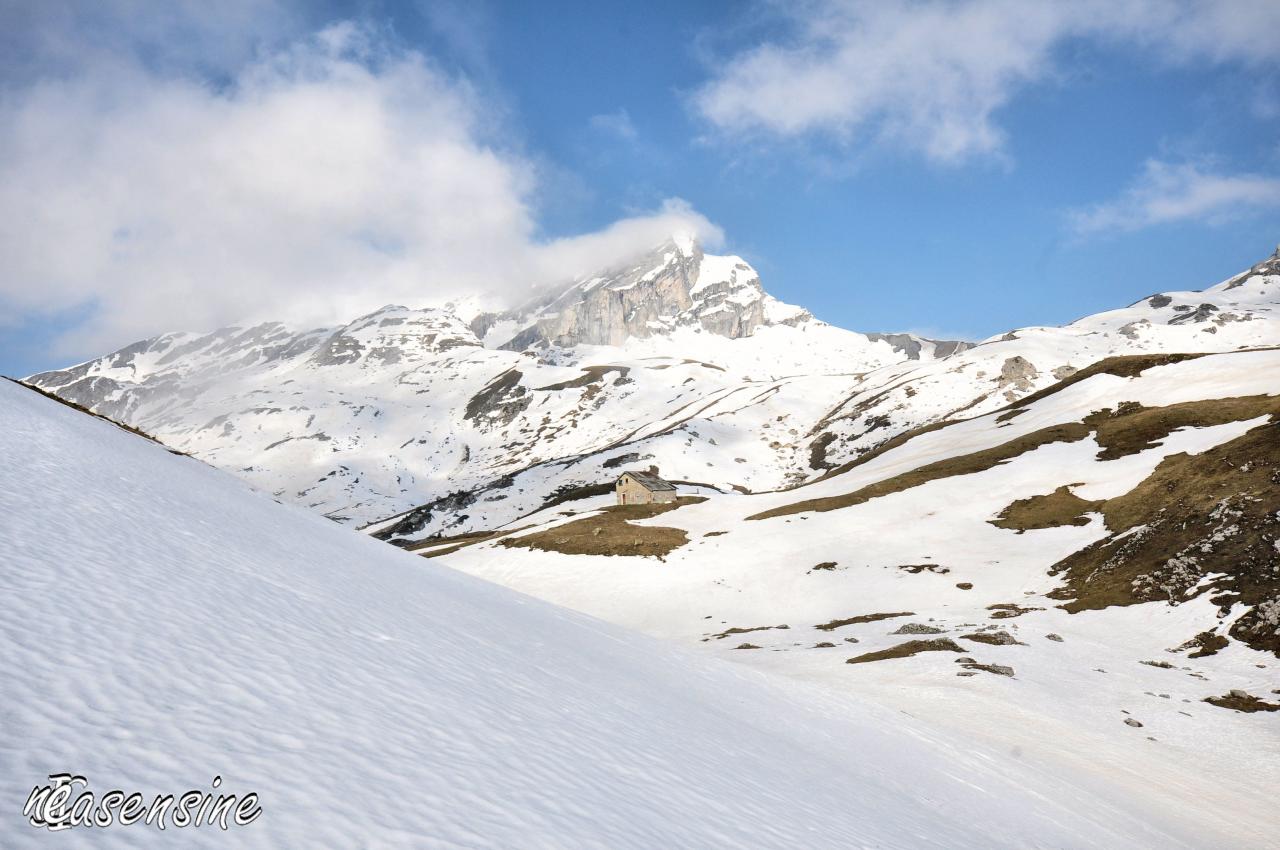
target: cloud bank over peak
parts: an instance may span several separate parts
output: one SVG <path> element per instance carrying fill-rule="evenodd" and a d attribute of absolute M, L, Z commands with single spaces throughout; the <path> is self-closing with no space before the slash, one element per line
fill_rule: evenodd
<path fill-rule="evenodd" d="M 61 343 L 63 356 L 87 354 L 163 330 L 196 329 L 268 317 L 312 326 L 339 321 L 386 303 L 422 304 L 473 291 L 508 295 L 657 243 L 675 230 L 695 230 L 714 242 L 720 231 L 678 198 L 595 233 L 554 240 L 541 239 L 534 202 L 539 176 L 531 161 L 494 141 L 497 121 L 473 87 L 372 26 L 336 23 L 239 64 L 224 75 L 184 73 L 113 51 L 59 76 L 40 76 L 5 92 L 0 104 L 0 233 L 0 309 L 20 320 L 88 310 L 87 321 L 69 331 Z"/>

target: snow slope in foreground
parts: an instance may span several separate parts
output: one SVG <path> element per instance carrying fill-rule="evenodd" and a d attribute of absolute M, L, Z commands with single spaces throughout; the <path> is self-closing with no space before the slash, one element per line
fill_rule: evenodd
<path fill-rule="evenodd" d="M 178 835 L 140 825 L 62 832 L 58 846 L 181 845 L 492 847 L 732 847 L 1025 848 L 1225 846 L 1209 835 L 1170 834 L 1083 787 L 1026 769 L 1014 759 L 957 745 L 904 716 L 707 659 L 442 568 L 265 497 L 231 477 L 9 383 L 0 384 L 0 540 L 6 553 L 0 586 L 0 844 L 11 848 L 55 843 L 19 815 L 29 791 L 53 772 L 83 773 L 99 794 L 115 787 L 151 795 L 206 788 L 220 774 L 223 793 L 259 793 L 264 815 L 230 837 L 208 827 Z"/>

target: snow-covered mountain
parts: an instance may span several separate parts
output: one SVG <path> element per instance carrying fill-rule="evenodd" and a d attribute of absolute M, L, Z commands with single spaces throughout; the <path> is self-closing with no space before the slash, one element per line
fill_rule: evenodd
<path fill-rule="evenodd" d="M 534 464 L 469 491 L 463 488 L 371 528 L 380 537 L 411 545 L 434 536 L 496 528 L 572 495 L 586 495 L 626 464 L 656 465 L 670 478 L 707 485 L 721 491 L 760 492 L 812 481 L 915 429 L 988 412 L 1042 390 L 1106 357 L 1148 353 L 1219 352 L 1280 344 L 1280 254 L 1205 291 L 1160 293 L 1123 309 L 1089 316 L 1064 327 L 1028 327 L 972 345 L 950 347 L 905 337 L 894 340 L 902 357 L 878 368 L 851 365 L 851 358 L 833 358 L 822 343 L 794 353 L 786 373 L 763 380 L 773 348 L 760 343 L 780 338 L 786 346 L 828 327 L 800 325 L 801 334 L 765 327 L 748 344 L 719 348 L 710 359 L 725 369 L 721 377 L 732 379 L 707 398 L 713 403 L 681 407 L 676 416 L 636 429 L 603 449 Z M 707 386 L 706 371 L 693 369 L 691 386 Z M 592 415 L 593 428 L 609 426 L 609 417 Z"/>
<path fill-rule="evenodd" d="M 671 473 L 722 488 L 771 489 L 803 478 L 801 439 L 856 375 L 901 361 L 926 362 L 966 346 L 905 335 L 864 335 L 835 328 L 766 295 L 755 272 L 741 258 L 706 255 L 692 239 L 677 237 L 648 255 L 549 292 L 508 313 L 478 313 L 458 305 L 419 309 L 390 306 L 336 328 L 296 332 L 277 322 L 198 334 L 165 334 L 75 367 L 30 377 L 33 384 L 155 435 L 167 444 L 246 478 L 261 488 L 340 520 L 363 524 L 443 499 L 475 504 L 474 492 L 494 511 L 446 515 L 422 527 L 460 529 L 515 518 L 574 488 L 592 484 L 633 445 L 659 455 Z M 526 492 L 503 485 L 531 472 L 539 483 Z M 719 420 L 693 440 L 682 422 Z"/>
<path fill-rule="evenodd" d="M 5 733 L 0 752 L 0 843 L 5 847 L 203 847 L 787 848 L 801 846 L 953 850 L 999 848 L 1227 847 L 1239 835 L 1207 815 L 1148 822 L 1149 810 L 1113 802 L 1104 776 L 1039 772 L 1034 764 L 857 699 L 755 675 L 430 564 L 272 499 L 227 475 L 6 381 L 0 381 L 0 539 L 6 543 L 0 610 L 0 709 Z M 147 808 L 158 794 L 257 795 L 260 817 L 240 827 L 166 825 L 75 826 L 53 837 L 20 814 L 32 788 L 58 772 L 84 775 L 82 791 L 140 793 Z"/>
<path fill-rule="evenodd" d="M 762 492 L 809 482 L 914 429 L 993 410 L 1042 389 L 1105 357 L 1137 353 L 1227 351 L 1280 343 L 1280 254 L 1204 292 L 1168 292 L 1061 327 L 1027 327 L 972 345 L 897 334 L 861 334 L 835 328 L 765 294 L 757 274 L 741 258 L 706 255 L 695 240 L 678 236 L 646 255 L 539 295 L 518 309 L 496 313 L 459 305 L 417 309 L 390 306 L 339 327 L 297 332 L 277 323 L 197 334 L 166 334 L 68 369 L 34 375 L 31 383 L 157 436 L 165 443 L 246 478 L 268 492 L 403 544 L 500 527 L 550 505 L 601 491 L 626 464 L 656 465 L 666 477 L 719 491 Z"/>

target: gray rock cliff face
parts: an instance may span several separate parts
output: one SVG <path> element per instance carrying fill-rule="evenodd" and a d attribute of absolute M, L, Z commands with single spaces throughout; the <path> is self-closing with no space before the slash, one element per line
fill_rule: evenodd
<path fill-rule="evenodd" d="M 568 289 L 538 298 L 509 313 L 482 315 L 472 322 L 475 328 L 486 330 L 500 320 L 514 321 L 523 328 L 499 347 L 516 351 L 538 346 L 621 345 L 629 338 L 645 338 L 684 327 L 698 327 L 706 332 L 734 339 L 750 336 L 758 327 L 775 322 L 790 324 L 812 318 L 806 311 L 783 306 L 765 293 L 756 272 L 738 257 L 707 257 L 696 242 L 672 240 L 633 262 L 591 278 L 575 281 Z"/>

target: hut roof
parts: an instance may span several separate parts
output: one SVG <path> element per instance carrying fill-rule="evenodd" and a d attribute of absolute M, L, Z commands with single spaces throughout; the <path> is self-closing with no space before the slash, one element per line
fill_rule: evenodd
<path fill-rule="evenodd" d="M 638 483 L 650 491 L 657 491 L 676 490 L 675 486 L 653 473 L 648 472 L 628 471 L 623 474 L 623 476 L 629 475 Z"/>

